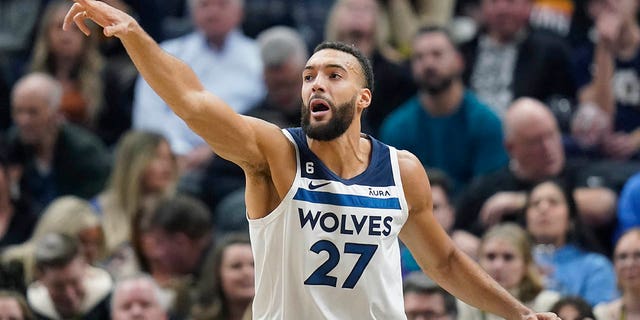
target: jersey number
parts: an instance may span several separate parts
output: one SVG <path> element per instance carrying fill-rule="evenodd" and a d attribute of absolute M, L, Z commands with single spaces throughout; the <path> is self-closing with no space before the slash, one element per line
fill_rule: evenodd
<path fill-rule="evenodd" d="M 323 285 L 336 287 L 337 277 L 327 275 L 338 265 L 340 258 L 340 253 L 338 248 L 331 242 L 327 240 L 320 240 L 312 245 L 310 250 L 317 254 L 325 250 L 328 254 L 328 259 L 321 265 L 305 280 L 304 284 L 309 285 Z M 360 255 L 349 275 L 342 285 L 342 288 L 354 288 L 373 256 L 377 249 L 378 245 L 352 243 L 345 243 L 344 253 L 355 254 Z"/>

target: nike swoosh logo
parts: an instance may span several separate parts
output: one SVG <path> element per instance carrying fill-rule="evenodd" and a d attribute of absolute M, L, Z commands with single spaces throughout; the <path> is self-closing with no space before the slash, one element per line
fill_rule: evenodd
<path fill-rule="evenodd" d="M 328 182 L 315 185 L 314 186 L 313 181 L 310 181 L 308 187 L 310 190 L 314 190 L 327 185 L 331 183 L 332 182 Z"/>

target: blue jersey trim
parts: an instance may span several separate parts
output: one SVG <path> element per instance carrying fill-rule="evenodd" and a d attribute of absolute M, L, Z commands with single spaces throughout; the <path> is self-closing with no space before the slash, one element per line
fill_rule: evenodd
<path fill-rule="evenodd" d="M 306 136 L 302 129 L 298 128 L 290 128 L 286 129 L 292 136 L 298 146 L 300 159 L 300 167 L 305 169 L 305 163 L 310 162 L 314 163 L 316 170 L 312 173 L 308 173 L 304 170 L 301 171 L 301 177 L 317 180 L 325 180 L 338 181 L 345 185 L 363 185 L 375 187 L 386 187 L 395 185 L 391 164 L 389 160 L 390 156 L 390 152 L 388 146 L 370 136 L 366 137 L 371 141 L 372 151 L 371 160 L 369 166 L 364 172 L 357 176 L 349 179 L 343 179 L 330 170 L 309 148 L 307 144 Z"/>
<path fill-rule="evenodd" d="M 390 198 L 375 198 L 363 196 L 339 194 L 319 191 L 312 191 L 300 188 L 299 188 L 293 198 L 295 200 L 305 201 L 313 203 L 357 207 L 363 208 L 386 209 L 401 209 L 400 203 L 398 197 Z"/>

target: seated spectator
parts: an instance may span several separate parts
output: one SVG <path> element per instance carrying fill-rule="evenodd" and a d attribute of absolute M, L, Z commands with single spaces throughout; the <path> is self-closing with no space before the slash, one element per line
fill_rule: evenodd
<path fill-rule="evenodd" d="M 136 215 L 140 214 L 147 215 L 151 213 L 160 199 L 173 194 L 177 177 L 177 166 L 175 158 L 166 139 L 155 133 L 135 131 L 130 131 L 123 136 L 117 146 L 113 168 L 106 188 L 96 197 L 92 200 L 92 204 L 102 219 L 105 231 L 105 238 L 107 249 L 109 255 L 117 254 L 119 249 L 129 245 L 134 228 Z M 116 278 L 120 275 L 117 271 L 108 269 L 114 271 Z"/>
<path fill-rule="evenodd" d="M 73 195 L 89 199 L 102 189 L 110 168 L 110 157 L 106 149 L 99 139 L 89 132 L 75 125 L 61 121 L 59 108 L 63 91 L 61 84 L 50 76 L 43 73 L 31 73 L 20 79 L 12 90 L 12 111 L 15 127 L 10 130 L 8 136 L 9 154 L 14 157 L 12 161 L 22 164 L 21 190 L 25 195 L 30 196 L 36 212 L 40 212 L 49 202 L 62 195 Z"/>
<path fill-rule="evenodd" d="M 553 312 L 557 314 L 561 319 L 566 320 L 596 320 L 591 307 L 588 302 L 581 298 L 576 296 L 568 296 L 562 298 L 555 303 L 551 310 Z"/>
<path fill-rule="evenodd" d="M 7 320 L 32 320 L 34 319 L 33 315 L 28 306 L 23 296 L 16 292 L 10 291 L 0 290 L 0 319 Z"/>
<path fill-rule="evenodd" d="M 526 231 L 516 224 L 508 223 L 494 226 L 483 235 L 478 253 L 480 266 L 504 288 L 519 300 L 536 312 L 548 312 L 555 302 L 561 297 L 559 293 L 553 291 L 545 290 L 542 278 L 531 253 L 532 246 Z M 460 301 L 458 307 L 460 319 L 473 320 L 502 319 L 492 314 L 487 314 Z"/>
<path fill-rule="evenodd" d="M 254 40 L 243 35 L 240 29 L 244 9 L 242 0 L 217 1 L 205 0 L 189 0 L 188 3 L 195 31 L 175 39 L 169 40 L 160 44 L 165 51 L 183 61 L 191 67 L 207 90 L 215 93 L 237 112 L 245 112 L 262 98 L 265 92 L 262 74 L 262 66 L 257 46 Z M 134 129 L 158 132 L 168 140 L 172 150 L 178 156 L 181 173 L 190 172 L 196 174 L 190 178 L 198 180 L 197 173 L 209 162 L 213 155 L 210 147 L 183 122 L 140 76 L 135 87 L 132 124 Z M 192 181 L 185 181 L 188 189 L 192 187 Z"/>
<path fill-rule="evenodd" d="M 463 85 L 461 77 L 464 67 L 464 62 L 453 41 L 444 28 L 420 28 L 412 43 L 412 53 L 411 63 L 414 79 L 418 87 L 417 94 L 394 110 L 384 121 L 380 130 L 380 140 L 401 149 L 405 149 L 417 156 L 424 166 L 441 169 L 453 179 L 452 195 L 456 196 L 472 179 L 496 170 L 507 164 L 508 159 L 504 146 L 500 119 L 483 103 Z"/>
<path fill-rule="evenodd" d="M 18 262 L 23 266 L 26 284 L 30 283 L 36 278 L 34 255 L 37 242 L 45 235 L 51 233 L 60 233 L 78 239 L 81 253 L 89 264 L 97 265 L 104 256 L 105 246 L 101 223 L 94 210 L 87 201 L 73 196 L 64 196 L 55 200 L 47 207 L 35 226 L 33 234 L 30 239 L 19 245 L 10 246 L 2 251 L 1 259 L 3 263 Z"/>
<path fill-rule="evenodd" d="M 577 141 L 581 154 L 614 159 L 640 159 L 640 93 L 637 89 L 640 85 L 640 25 L 638 17 L 640 6 L 636 0 L 588 0 L 589 13 L 595 22 L 595 44 L 591 39 L 576 50 L 574 60 L 575 77 L 579 88 L 579 98 L 580 106 L 573 122 L 572 130 Z"/>
<path fill-rule="evenodd" d="M 213 254 L 208 257 L 204 264 L 204 270 L 208 270 L 207 274 L 202 277 L 197 286 L 196 304 L 192 310 L 191 317 L 195 320 L 218 319 L 251 319 L 251 304 L 255 294 L 254 277 L 254 264 L 250 241 L 246 234 L 228 234 L 216 248 Z"/>
<path fill-rule="evenodd" d="M 634 227 L 640 227 L 640 171 L 628 180 L 622 190 L 618 201 L 617 212 L 617 227 L 614 236 L 614 242 L 617 242 L 620 236 L 628 230 Z"/>
<path fill-rule="evenodd" d="M 637 319 L 640 315 L 640 277 L 638 276 L 640 273 L 640 228 L 633 228 L 626 232 L 618 241 L 615 247 L 613 258 L 618 284 L 621 291 L 621 297 L 614 301 L 597 305 L 594 310 L 597 320 L 621 319 Z"/>
<path fill-rule="evenodd" d="M 354 45 L 370 60 L 375 78 L 372 91 L 376 92 L 367 110 L 363 115 L 363 131 L 377 136 L 383 120 L 391 111 L 406 100 L 416 91 L 409 68 L 399 62 L 398 57 L 394 56 L 394 52 L 386 41 L 384 22 L 380 15 L 380 8 L 379 1 L 373 0 L 337 0 L 330 11 L 325 28 L 325 40 L 342 42 Z"/>
<path fill-rule="evenodd" d="M 588 250 L 592 248 L 589 231 L 584 228 L 576 211 L 576 204 L 571 193 L 558 182 L 551 180 L 546 180 L 533 187 L 527 200 L 525 217 L 527 229 L 535 244 L 534 255 L 538 264 L 542 268 L 545 278 L 545 288 L 559 292 L 564 295 L 576 295 L 582 297 L 592 305 L 613 300 L 618 296 L 615 281 L 615 275 L 612 264 L 606 256 Z"/>
<path fill-rule="evenodd" d="M 451 238 L 456 246 L 476 261 L 480 240 L 475 235 L 463 230 L 457 230 L 453 228 L 455 221 L 455 209 L 450 200 L 450 191 L 451 189 L 449 180 L 445 173 L 436 169 L 429 169 L 428 176 L 431 190 L 433 210 L 433 214 L 438 222 Z M 401 245 L 401 262 L 403 276 L 416 271 L 422 271 L 406 246 Z"/>
<path fill-rule="evenodd" d="M 213 243 L 211 214 L 204 204 L 197 200 L 187 196 L 181 195 L 161 200 L 152 214 L 144 219 L 139 219 L 140 230 L 136 245 L 142 265 L 144 271 L 150 273 L 160 286 L 168 290 L 173 296 L 171 312 L 177 316 L 182 317 L 187 315 L 192 304 L 190 291 L 193 284 L 200 283 L 202 278 L 209 272 L 204 265 L 205 257 L 209 256 Z"/>
<path fill-rule="evenodd" d="M 451 320 L 458 319 L 457 314 L 456 299 L 422 272 L 413 272 L 406 277 L 403 282 L 404 309 L 408 320 L 429 319 Z"/>
<path fill-rule="evenodd" d="M 165 298 L 162 294 L 161 290 L 152 278 L 147 275 L 138 275 L 121 279 L 117 282 L 113 291 L 111 302 L 111 310 L 112 320 L 164 320 L 168 319 L 166 302 L 165 304 Z"/>
<path fill-rule="evenodd" d="M 461 51 L 464 55 L 467 66 L 463 78 L 470 88 L 502 118 L 514 100 L 521 97 L 531 97 L 543 101 L 552 110 L 563 130 L 571 114 L 571 103 L 575 95 L 575 88 L 571 72 L 570 48 L 562 38 L 551 33 L 530 28 L 529 21 L 533 0 L 518 0 L 508 1 L 480 0 L 482 26 L 478 34 L 471 40 L 461 45 Z"/>
<path fill-rule="evenodd" d="M 566 161 L 561 140 L 561 134 L 555 118 L 544 104 L 534 99 L 523 98 L 515 101 L 508 111 L 504 118 L 505 144 L 510 160 L 509 165 L 496 172 L 480 177 L 471 184 L 459 200 L 457 207 L 456 227 L 471 231 L 479 235 L 488 227 L 504 220 L 516 220 L 516 216 L 524 209 L 526 202 L 526 194 L 537 182 L 549 178 L 556 178 L 564 181 L 576 198 L 581 219 L 592 226 L 607 226 L 611 224 L 615 214 L 616 194 L 607 186 L 607 176 L 592 175 L 586 163 L 575 160 Z M 609 243 L 610 235 L 603 242 Z"/>
<path fill-rule="evenodd" d="M 66 31 L 61 28 L 66 13 L 73 3 L 63 0 L 56 0 L 49 3 L 44 12 L 38 33 L 35 40 L 33 57 L 31 61 L 31 71 L 36 72 L 44 72 L 54 77 L 62 84 L 63 94 L 59 109 L 61 113 L 68 121 L 91 129 L 95 128 L 95 120 L 104 102 L 102 74 L 104 60 L 98 48 L 98 42 L 99 32 L 87 37 L 75 26 Z"/>
<path fill-rule="evenodd" d="M 31 210 L 29 205 L 24 199 L 16 198 L 11 191 L 12 184 L 9 164 L 2 148 L 0 148 L 0 253 L 5 246 L 19 244 L 27 240 L 31 235 L 38 218 Z"/>
<path fill-rule="evenodd" d="M 38 319 L 70 319 L 74 318 L 91 319 L 109 319 L 108 301 L 113 284 L 109 274 L 105 271 L 88 265 L 81 253 L 79 243 L 73 238 L 64 234 L 49 233 L 37 241 L 35 252 L 35 261 L 39 276 L 37 281 L 31 284 L 27 291 L 27 301 Z"/>

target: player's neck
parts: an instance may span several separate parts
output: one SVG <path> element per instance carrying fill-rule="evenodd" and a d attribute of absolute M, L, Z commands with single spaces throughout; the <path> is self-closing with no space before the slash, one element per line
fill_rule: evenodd
<path fill-rule="evenodd" d="M 351 126 L 342 136 L 330 141 L 322 141 L 311 139 L 307 137 L 308 146 L 332 172 L 345 179 L 349 179 L 354 177 L 365 171 L 369 164 L 371 153 L 371 143 L 369 139 L 362 137 L 359 131 L 359 127 Z"/>

